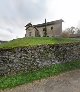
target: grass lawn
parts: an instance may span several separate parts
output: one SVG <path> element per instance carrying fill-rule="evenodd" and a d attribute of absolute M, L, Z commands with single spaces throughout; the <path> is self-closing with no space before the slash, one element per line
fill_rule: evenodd
<path fill-rule="evenodd" d="M 48 44 L 56 44 L 69 43 L 76 42 L 80 42 L 80 39 L 78 38 L 57 38 L 43 37 L 36 37 L 32 38 L 19 38 L 8 42 L 0 45 L 0 48 L 11 48 L 18 47 L 31 46 L 43 45 Z"/>
<path fill-rule="evenodd" d="M 14 76 L 4 77 L 0 77 L 0 89 L 10 88 L 20 85 L 27 83 L 33 82 L 34 80 L 38 80 L 52 76 L 54 76 L 64 72 L 76 69 L 80 69 L 80 61 L 74 61 L 76 62 L 72 62 L 63 64 L 57 64 L 53 65 L 50 67 L 46 68 L 33 72 L 26 74 L 28 73 L 18 74 Z"/>

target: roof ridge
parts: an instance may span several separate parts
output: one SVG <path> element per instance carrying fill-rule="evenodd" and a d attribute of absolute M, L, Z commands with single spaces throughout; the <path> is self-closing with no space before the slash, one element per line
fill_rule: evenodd
<path fill-rule="evenodd" d="M 53 21 L 49 22 L 46 22 L 47 25 L 58 24 L 56 23 L 65 22 L 61 19 Z M 45 23 L 40 24 L 34 25 L 36 27 L 40 27 L 45 26 Z"/>

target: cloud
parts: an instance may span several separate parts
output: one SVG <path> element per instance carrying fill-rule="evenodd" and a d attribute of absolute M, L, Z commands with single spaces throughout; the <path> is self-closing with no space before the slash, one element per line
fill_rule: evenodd
<path fill-rule="evenodd" d="M 20 14 L 20 18 L 21 18 L 25 21 L 35 21 L 36 19 L 36 21 L 44 17 L 46 13 L 46 0 L 16 0 L 18 1 L 15 0 L 16 9 L 17 9 L 19 16 Z"/>
<path fill-rule="evenodd" d="M 11 26 L 11 24 L 14 25 L 16 24 L 17 26 L 21 26 L 20 21 L 22 22 L 31 21 L 35 21 L 36 19 L 36 21 L 41 18 L 43 18 L 46 12 L 46 0 L 7 0 L 9 1 L 5 0 L 2 0 L 0 3 L 0 11 L 1 15 L 0 13 L 0 19 L 6 23 L 10 24 Z"/>
<path fill-rule="evenodd" d="M 18 38 L 20 34 L 21 36 L 21 32 L 23 33 L 26 33 L 21 31 L 24 31 L 22 30 L 26 29 L 24 27 L 26 24 L 27 23 L 31 21 L 31 22 L 35 23 L 35 22 L 40 20 L 45 16 L 46 12 L 46 0 L 0 0 L 0 30 L 3 30 L 1 31 L 6 30 L 0 35 L 2 35 L 1 38 L 3 35 L 3 39 L 6 33 L 6 39 L 9 35 L 12 39 L 11 34 L 8 35 L 7 33 L 13 33 L 13 34 L 18 36 Z"/>
<path fill-rule="evenodd" d="M 67 28 L 71 26 L 77 26 L 78 22 L 80 19 L 80 15 L 79 10 L 80 6 L 79 3 L 80 5 L 80 0 L 49 0 L 51 1 L 47 0 L 47 8 L 48 6 L 47 12 L 47 16 L 49 20 L 55 19 L 53 20 L 62 18 L 64 20 L 63 27 L 66 28 L 67 26 Z"/>
<path fill-rule="evenodd" d="M 47 18 L 47 21 L 53 21 L 51 20 L 61 19 L 61 18 L 65 21 L 63 26 L 64 28 L 73 25 L 71 26 L 77 25 L 77 23 L 80 19 L 80 15 L 79 10 L 80 6 L 79 3 L 80 5 L 80 0 L 0 0 L 0 30 L 3 30 L 1 31 L 0 32 L 1 36 L 4 41 L 3 37 L 4 38 L 9 39 L 8 37 L 12 38 L 11 39 L 15 37 L 23 37 L 25 34 L 25 30 L 24 26 L 29 22 L 33 22 L 31 23 L 35 24 L 44 22 L 44 19 Z M 2 34 L 2 32 L 4 29 L 5 31 Z"/>
<path fill-rule="evenodd" d="M 1 28 L 0 29 L 0 40 L 7 40 L 7 41 L 12 39 L 16 37 L 15 36 L 9 29 Z"/>

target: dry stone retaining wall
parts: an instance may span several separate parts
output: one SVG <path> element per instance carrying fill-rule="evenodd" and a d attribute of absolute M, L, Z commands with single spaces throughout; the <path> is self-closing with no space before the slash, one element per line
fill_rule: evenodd
<path fill-rule="evenodd" d="M 40 46 L 28 47 L 23 47 L 8 49 L 0 49 L 0 76 L 9 75 L 15 74 L 21 72 L 28 72 L 36 70 L 47 66 L 52 66 L 50 65 L 54 64 L 58 63 L 56 64 L 63 63 L 73 61 L 80 60 L 80 43 L 68 43 L 66 44 L 47 45 Z"/>

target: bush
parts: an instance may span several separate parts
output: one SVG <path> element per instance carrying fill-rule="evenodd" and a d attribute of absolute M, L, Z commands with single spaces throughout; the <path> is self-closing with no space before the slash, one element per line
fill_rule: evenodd
<path fill-rule="evenodd" d="M 63 33 L 62 31 L 62 37 L 66 38 L 70 38 L 69 37 L 70 34 L 68 32 L 64 31 Z"/>

